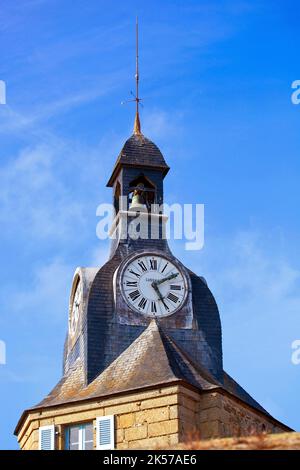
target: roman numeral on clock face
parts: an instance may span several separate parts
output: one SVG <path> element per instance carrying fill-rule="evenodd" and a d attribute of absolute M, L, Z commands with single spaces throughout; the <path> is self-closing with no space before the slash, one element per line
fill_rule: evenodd
<path fill-rule="evenodd" d="M 181 286 L 179 285 L 170 285 L 170 289 L 173 290 L 181 290 Z"/>
<path fill-rule="evenodd" d="M 150 258 L 150 269 L 153 270 L 157 270 L 157 260 L 153 259 L 152 261 Z"/>
<path fill-rule="evenodd" d="M 143 272 L 147 271 L 147 268 L 144 262 L 143 261 L 139 261 L 138 263 L 141 268 Z"/>
<path fill-rule="evenodd" d="M 140 276 L 140 274 L 136 272 L 131 269 L 130 268 L 129 272 L 139 278 Z"/>
<path fill-rule="evenodd" d="M 134 290 L 136 291 L 131 291 L 133 292 L 129 293 L 129 297 L 134 301 L 139 297 L 140 297 L 141 294 L 140 293 L 138 290 Z"/>
<path fill-rule="evenodd" d="M 126 286 L 131 287 L 137 287 L 137 281 L 126 281 Z"/>
<path fill-rule="evenodd" d="M 157 311 L 156 304 L 153 300 L 151 303 L 151 313 L 156 313 Z"/>
<path fill-rule="evenodd" d="M 177 296 L 170 292 L 167 297 L 168 299 L 175 303 L 177 303 L 179 299 Z"/>
<path fill-rule="evenodd" d="M 163 273 L 167 267 L 169 263 L 166 263 L 161 271 L 161 273 Z"/>
<path fill-rule="evenodd" d="M 143 309 L 145 309 L 146 303 L 147 305 L 147 300 L 143 297 L 138 304 L 138 308 L 139 307 Z"/>

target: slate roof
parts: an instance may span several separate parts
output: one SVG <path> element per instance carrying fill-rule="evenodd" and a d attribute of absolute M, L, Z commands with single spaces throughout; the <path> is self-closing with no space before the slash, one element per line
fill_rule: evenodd
<path fill-rule="evenodd" d="M 196 368 L 174 342 L 168 338 L 153 320 L 145 331 L 106 369 L 92 382 L 84 388 L 84 380 L 83 371 L 79 362 L 75 364 L 71 373 L 62 379 L 45 399 L 35 407 L 51 406 L 69 402 L 89 399 L 137 389 L 185 380 L 203 391 L 222 385 L 206 372 Z"/>
<path fill-rule="evenodd" d="M 128 166 L 154 168 L 162 170 L 164 177 L 169 170 L 169 168 L 159 148 L 151 141 L 142 134 L 139 135 L 133 134 L 125 143 L 120 153 L 116 162 L 111 176 L 107 184 L 107 186 L 111 187 L 118 172 L 121 166 Z"/>
<path fill-rule="evenodd" d="M 265 410 L 254 400 L 232 379 L 226 375 L 226 383 L 221 385 L 209 372 L 198 364 L 194 364 L 190 358 L 163 330 L 153 319 L 147 328 L 115 361 L 87 386 L 84 385 L 84 374 L 80 361 L 74 364 L 73 368 L 56 386 L 45 399 L 33 408 L 40 408 L 83 400 L 91 399 L 123 392 L 135 391 L 140 389 L 167 384 L 183 382 L 191 384 L 199 390 L 204 391 L 216 389 L 223 389 L 252 406 L 267 414 Z"/>
<path fill-rule="evenodd" d="M 108 367 L 93 381 L 85 387 L 84 380 L 84 373 L 80 358 L 75 362 L 71 370 L 58 383 L 48 396 L 33 408 L 24 411 L 15 430 L 15 435 L 28 412 L 49 407 L 109 396 L 124 392 L 135 392 L 142 389 L 174 384 L 190 384 L 202 392 L 221 390 L 225 391 L 272 418 L 259 404 L 228 375 L 224 372 L 224 384 L 217 381 L 208 371 L 192 361 L 188 355 L 170 338 L 156 322 L 152 320 L 146 330 Z"/>

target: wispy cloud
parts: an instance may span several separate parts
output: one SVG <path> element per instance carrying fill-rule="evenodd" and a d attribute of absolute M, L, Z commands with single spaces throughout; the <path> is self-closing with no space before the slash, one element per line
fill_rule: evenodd
<path fill-rule="evenodd" d="M 257 227 L 256 230 L 240 231 L 229 237 L 218 238 L 209 235 L 209 243 L 199 255 L 183 251 L 178 242 L 173 251 L 196 273 L 206 278 L 218 304 L 223 328 L 223 341 L 225 368 L 270 412 L 279 419 L 286 420 L 288 405 L 278 389 L 278 376 L 285 384 L 294 381 L 293 376 L 298 373 L 296 367 L 291 367 L 291 341 L 299 336 L 300 286 L 300 267 L 287 257 L 282 245 L 282 234 L 275 230 L 267 232 Z"/>
<path fill-rule="evenodd" d="M 98 240 L 98 246 L 92 250 L 89 262 L 89 266 L 94 267 L 101 267 L 108 261 L 109 251 L 109 241 L 105 242 L 106 241 L 102 241 Z"/>
<path fill-rule="evenodd" d="M 291 261 L 282 253 L 281 240 L 282 235 L 277 231 L 266 233 L 258 229 L 254 231 L 242 231 L 236 234 L 231 240 L 219 240 L 214 247 L 219 247 L 214 254 L 210 253 L 210 260 L 207 273 L 215 284 L 215 289 L 220 292 L 230 316 L 235 316 L 242 322 L 248 323 L 259 318 L 279 319 L 283 308 L 286 314 L 296 314 L 295 306 L 300 308 L 300 297 L 299 293 L 300 281 L 300 268 L 292 265 Z M 223 264 L 216 274 L 214 270 L 211 277 L 212 263 L 222 256 Z M 246 310 L 245 314 L 241 312 L 241 303 Z"/>
<path fill-rule="evenodd" d="M 72 266 L 68 266 L 62 259 L 54 259 L 49 264 L 41 265 L 35 269 L 33 275 L 30 275 L 31 281 L 28 280 L 28 284 L 25 289 L 20 288 L 15 291 L 10 303 L 10 308 L 11 314 L 14 313 L 14 317 L 19 319 L 20 323 L 34 322 L 48 324 L 48 327 L 59 324 L 62 327 L 67 326 L 68 310 L 68 294 L 70 290 L 72 275 Z"/>
<path fill-rule="evenodd" d="M 78 92 L 61 97 L 58 99 L 31 107 L 26 109 L 21 112 L 8 105 L 1 109 L 0 124 L 0 131 L 2 134 L 15 133 L 23 133 L 28 130 L 31 130 L 37 133 L 42 131 L 41 126 L 47 121 L 55 117 L 71 111 L 75 108 L 79 107 L 96 100 L 110 93 L 114 87 L 112 78 L 110 85 L 105 85 L 100 82 L 98 86 L 91 88 L 86 88 Z"/>
<path fill-rule="evenodd" d="M 58 179 L 59 169 L 57 165 L 59 158 L 65 158 L 70 154 L 64 142 L 58 141 L 46 144 L 41 144 L 23 149 L 16 158 L 12 158 L 0 170 L 0 176 L 2 183 L 0 189 L 0 200 L 1 207 L 0 218 L 3 231 L 13 232 L 20 235 L 25 232 L 36 239 L 40 239 L 50 236 L 57 239 L 69 234 L 73 227 L 74 220 L 83 223 L 85 217 L 83 202 L 75 200 L 68 187 Z"/>
<path fill-rule="evenodd" d="M 182 122 L 183 118 L 183 112 L 181 111 L 172 114 L 168 112 L 163 109 L 155 108 L 157 109 L 144 110 L 142 117 L 142 130 L 146 136 L 148 136 L 153 140 L 160 139 L 158 140 L 167 142 L 171 140 L 174 136 L 178 136 L 178 135 L 182 130 L 183 126 Z"/>
<path fill-rule="evenodd" d="M 265 347 L 269 348 L 275 337 L 280 341 L 281 348 L 289 347 L 289 338 L 293 329 L 290 325 L 299 326 L 298 318 L 300 307 L 300 266 L 295 265 L 285 256 L 281 242 L 282 234 L 275 231 L 266 233 L 258 228 L 255 230 L 241 231 L 229 238 L 218 238 L 210 236 L 209 246 L 205 246 L 203 252 L 199 252 L 198 257 L 187 252 L 181 252 L 182 256 L 193 270 L 207 279 L 219 305 L 224 327 L 237 334 L 237 344 L 246 336 L 252 335 L 254 341 L 258 327 L 261 335 L 265 331 L 265 335 L 255 351 L 250 351 L 252 355 L 261 354 Z M 273 338 L 268 333 L 269 327 L 276 325 L 272 331 Z M 224 337 L 226 343 L 226 335 Z"/>

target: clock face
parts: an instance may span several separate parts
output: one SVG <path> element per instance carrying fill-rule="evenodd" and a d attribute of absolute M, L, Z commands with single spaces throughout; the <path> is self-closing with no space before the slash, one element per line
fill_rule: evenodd
<path fill-rule="evenodd" d="M 168 259 L 157 255 L 146 254 L 136 258 L 127 264 L 122 273 L 121 278 L 121 290 L 126 301 L 132 309 L 145 315 L 153 317 L 164 317 L 172 314 L 182 307 L 187 295 L 187 282 L 185 277 L 180 268 Z"/>
<path fill-rule="evenodd" d="M 73 299 L 71 315 L 70 324 L 70 331 L 71 335 L 74 335 L 76 331 L 78 323 L 80 310 L 81 300 L 81 281 L 79 280 L 77 284 Z"/>

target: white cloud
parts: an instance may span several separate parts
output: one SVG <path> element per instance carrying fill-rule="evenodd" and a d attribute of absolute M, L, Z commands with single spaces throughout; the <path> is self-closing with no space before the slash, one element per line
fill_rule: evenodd
<path fill-rule="evenodd" d="M 20 151 L 16 158 L 9 159 L 6 165 L 0 169 L 0 178 L 2 183 L 0 187 L 0 200 L 1 207 L 0 220 L 4 232 L 12 232 L 19 237 L 24 233 L 31 238 L 40 239 L 50 236 L 55 239 L 71 235 L 74 228 L 74 223 L 83 223 L 85 218 L 83 202 L 74 198 L 67 184 L 63 184 L 57 167 L 58 159 L 62 158 L 62 166 L 66 157 L 70 156 L 70 150 L 64 143 L 52 140 L 52 142 L 30 146 Z"/>
<path fill-rule="evenodd" d="M 286 421 L 288 406 L 281 391 L 283 384 L 294 382 L 299 370 L 291 365 L 291 342 L 300 336 L 299 312 L 300 308 L 300 267 L 287 257 L 286 252 L 282 247 L 282 233 L 271 231 L 258 230 L 241 231 L 230 238 L 215 238 L 208 234 L 209 243 L 200 254 L 183 251 L 175 246 L 174 252 L 185 264 L 199 275 L 205 277 L 216 299 L 220 312 L 223 334 L 224 367 L 232 376 L 270 412 L 280 420 Z"/>
<path fill-rule="evenodd" d="M 264 233 L 257 231 L 239 232 L 231 241 L 227 239 L 211 244 L 216 249 L 213 259 L 219 258 L 223 262 L 218 265 L 218 272 L 209 273 L 212 269 L 211 260 L 208 269 L 208 275 L 215 286 L 215 289 L 223 299 L 224 306 L 231 316 L 235 316 L 248 322 L 262 316 L 274 319 L 284 312 L 291 315 L 295 314 L 295 307 L 300 305 L 300 269 L 293 266 L 292 260 L 287 259 L 281 251 L 280 246 L 279 234 Z M 242 305 L 244 310 L 251 314 L 250 316 L 241 313 Z"/>
<path fill-rule="evenodd" d="M 38 126 L 42 124 L 43 122 L 68 112 L 75 108 L 98 99 L 106 95 L 112 91 L 114 87 L 113 83 L 113 78 L 112 76 L 110 85 L 102 82 L 93 87 L 76 91 L 71 94 L 65 95 L 51 101 L 42 104 L 38 103 L 33 108 L 25 109 L 21 112 L 13 108 L 8 105 L 2 110 L 0 122 L 1 124 L 0 131 L 2 134 L 15 133 L 19 133 L 23 134 L 25 130 L 29 130 L 34 133 L 36 132 Z"/>
<path fill-rule="evenodd" d="M 142 116 L 142 132 L 148 137 L 152 140 L 161 139 L 169 140 L 173 137 L 178 135 L 182 128 L 181 122 L 184 114 L 180 112 L 173 114 L 162 109 L 154 109 L 149 111 L 145 111 Z"/>
<path fill-rule="evenodd" d="M 33 274 L 30 275 L 25 288 L 21 287 L 14 289 L 13 295 L 9 297 L 9 304 L 10 314 L 14 313 L 20 322 L 35 321 L 39 324 L 42 323 L 50 325 L 57 324 L 66 326 L 68 307 L 68 302 L 73 273 L 73 266 L 69 266 L 63 260 L 55 259 L 48 264 L 42 265 L 36 268 Z"/>
<path fill-rule="evenodd" d="M 3 279 L 2 288 L 8 301 L 2 304 L 2 321 L 13 313 L 21 322 L 36 319 L 45 323 L 65 321 L 67 317 L 67 306 L 72 277 L 77 264 L 100 266 L 108 259 L 108 244 L 97 240 L 95 231 L 97 222 L 96 211 L 97 205 L 104 200 L 111 197 L 110 191 L 100 187 L 105 168 L 110 168 L 116 157 L 119 137 L 114 135 L 112 139 L 104 139 L 93 148 L 85 147 L 74 141 L 58 139 L 52 136 L 47 143 L 41 143 L 25 147 L 15 157 L 9 158 L 0 170 L 0 178 L 2 183 L 0 187 L 0 221 L 2 229 L 2 235 L 13 241 L 14 251 L 25 244 L 26 248 L 20 258 L 14 260 L 20 267 L 16 266 L 16 278 Z M 40 254 L 46 262 L 41 264 Z M 92 240 L 92 246 L 84 244 Z M 76 266 L 69 260 L 75 260 Z M 77 249 L 78 255 L 73 255 Z"/>
<path fill-rule="evenodd" d="M 100 267 L 104 265 L 108 260 L 109 256 L 109 242 L 102 241 L 98 240 L 98 246 L 92 251 L 90 259 L 90 263 L 89 263 L 91 267 L 95 266 L 96 267 Z"/>
<path fill-rule="evenodd" d="M 213 287 L 212 288 L 216 295 L 232 316 L 238 309 L 242 301 L 245 306 L 260 304 L 261 308 L 256 308 L 253 313 L 254 317 L 259 315 L 259 311 L 266 303 L 270 306 L 278 306 L 278 302 L 282 302 L 293 307 L 300 299 L 299 291 L 300 283 L 300 268 L 296 266 L 283 253 L 281 247 L 281 234 L 274 232 L 265 232 L 258 230 L 241 231 L 230 237 L 219 238 L 209 235 L 205 235 L 209 242 L 197 255 L 190 256 L 189 252 L 182 252 L 182 257 L 186 259 L 190 267 L 200 274 L 205 276 Z M 201 266 L 201 272 L 199 273 L 199 266 Z"/>

